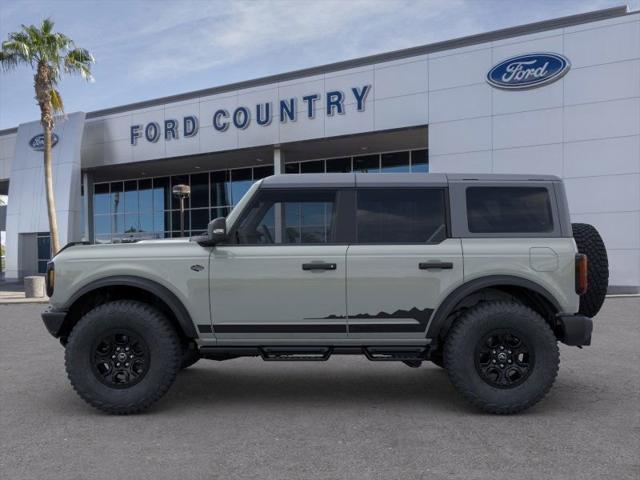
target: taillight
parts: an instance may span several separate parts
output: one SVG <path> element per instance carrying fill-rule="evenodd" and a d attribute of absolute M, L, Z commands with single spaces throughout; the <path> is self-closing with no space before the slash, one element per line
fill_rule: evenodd
<path fill-rule="evenodd" d="M 588 281 L 587 270 L 588 262 L 587 255 L 583 254 L 576 254 L 575 259 L 575 290 L 577 294 L 582 295 L 586 293 L 588 288 Z"/>
<path fill-rule="evenodd" d="M 47 267 L 45 279 L 46 293 L 49 298 L 53 295 L 55 280 L 55 273 L 54 262 L 48 262 Z"/>

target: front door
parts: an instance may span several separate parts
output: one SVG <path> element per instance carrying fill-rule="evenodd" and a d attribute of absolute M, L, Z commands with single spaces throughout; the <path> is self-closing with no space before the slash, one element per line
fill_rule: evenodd
<path fill-rule="evenodd" d="M 215 246 L 211 258 L 211 301 L 213 329 L 218 340 L 276 340 L 338 338 L 346 338 L 346 243 L 341 244 L 336 227 L 338 194 L 337 190 L 289 190 L 265 189 L 259 191 L 230 231 L 230 244 Z"/>
<path fill-rule="evenodd" d="M 349 338 L 387 341 L 391 339 L 424 339 L 430 318 L 443 295 L 463 280 L 462 252 L 460 239 L 447 238 L 445 188 L 362 188 L 357 191 L 356 242 L 349 247 L 347 255 L 347 298 Z"/>

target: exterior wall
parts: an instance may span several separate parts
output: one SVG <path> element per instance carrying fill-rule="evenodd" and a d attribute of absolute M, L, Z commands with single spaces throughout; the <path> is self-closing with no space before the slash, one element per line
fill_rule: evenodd
<path fill-rule="evenodd" d="M 15 151 L 16 139 L 16 134 L 11 134 L 0 137 L 0 181 L 9 179 L 10 175 Z"/>
<path fill-rule="evenodd" d="M 12 164 L 9 188 L 9 199 L 7 209 L 7 225 L 6 244 L 7 248 L 6 269 L 6 279 L 22 277 L 20 255 L 21 250 L 20 239 L 21 234 L 31 234 L 49 231 L 44 181 L 43 152 L 32 149 L 29 144 L 31 139 L 43 131 L 39 121 L 19 125 L 17 136 L 15 158 Z M 84 126 L 85 113 L 73 113 L 57 123 L 54 132 L 60 139 L 53 149 L 53 174 L 57 217 L 61 244 L 79 239 L 81 202 L 80 197 L 80 149 Z"/>
<path fill-rule="evenodd" d="M 427 86 L 428 80 L 427 55 L 398 61 L 382 63 L 215 95 L 88 120 L 82 148 L 83 167 L 85 168 L 244 148 L 407 127 L 427 124 L 428 118 Z M 199 133 L 192 137 L 167 140 L 163 137 L 153 144 L 141 136 L 135 145 L 131 145 L 131 126 L 157 122 L 161 127 L 167 119 L 177 119 L 182 130 L 182 118 L 188 115 L 199 117 Z M 213 129 L 213 114 L 221 108 L 232 113 L 239 105 L 251 108 L 252 119 L 247 129 L 238 129 L 232 125 L 224 133 Z M 326 92 L 330 91 L 342 91 L 345 97 L 343 114 L 326 115 Z M 297 120 L 281 122 L 278 105 L 279 101 L 297 97 Z M 271 103 L 273 118 L 268 127 L 256 124 L 255 105 Z M 356 101 L 351 91 L 354 87 L 360 88 L 369 84 L 371 88 L 365 99 L 363 111 L 358 111 Z M 302 101 L 302 96 L 319 93 L 314 119 L 307 116 L 307 104 Z"/>
<path fill-rule="evenodd" d="M 443 172 L 546 173 L 562 177 L 565 181 L 572 221 L 591 223 L 598 228 L 608 248 L 612 285 L 640 286 L 640 13 L 610 20 L 559 29 L 429 55 L 429 138 L 431 171 Z M 532 52 L 551 52 L 563 54 L 573 63 L 566 76 L 551 84 L 531 90 L 508 91 L 492 88 L 485 80 L 487 72 L 496 64 L 509 57 Z"/>

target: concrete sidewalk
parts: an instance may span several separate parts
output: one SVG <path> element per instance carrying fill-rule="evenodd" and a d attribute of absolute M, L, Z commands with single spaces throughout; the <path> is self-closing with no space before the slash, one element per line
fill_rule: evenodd
<path fill-rule="evenodd" d="M 48 297 L 36 298 L 26 298 L 25 296 L 23 283 L 19 282 L 0 282 L 0 304 L 9 304 L 32 303 L 48 303 L 49 299 Z"/>

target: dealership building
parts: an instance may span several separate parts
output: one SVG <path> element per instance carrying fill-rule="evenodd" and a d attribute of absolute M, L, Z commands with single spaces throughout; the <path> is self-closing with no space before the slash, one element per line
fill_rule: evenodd
<path fill-rule="evenodd" d="M 609 254 L 612 291 L 638 293 L 640 284 L 640 13 L 616 7 L 247 81 L 88 113 L 72 112 L 56 123 L 54 142 L 54 186 L 61 243 L 84 240 L 99 243 L 181 236 L 179 203 L 170 193 L 174 185 L 188 184 L 192 192 L 186 203 L 185 230 L 187 235 L 204 230 L 211 219 L 226 215 L 253 182 L 271 174 L 343 172 L 410 172 L 418 176 L 430 172 L 551 174 L 564 178 L 572 220 L 594 224 L 603 235 Z M 6 235 L 6 278 L 10 279 L 44 271 L 49 255 L 49 238 L 43 175 L 41 126 L 37 120 L 0 132 L 0 195 L 8 195 L 7 207 L 0 207 L 0 228 Z"/>

